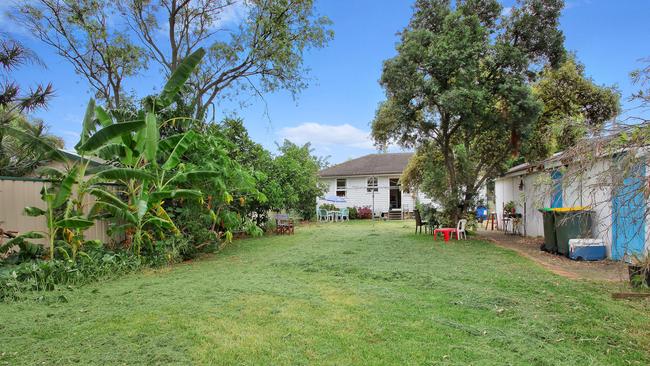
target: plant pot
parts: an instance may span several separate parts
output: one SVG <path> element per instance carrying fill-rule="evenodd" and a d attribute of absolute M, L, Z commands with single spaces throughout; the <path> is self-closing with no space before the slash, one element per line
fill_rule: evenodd
<path fill-rule="evenodd" d="M 650 286 L 650 271 L 644 270 L 644 267 L 640 266 L 632 265 L 628 265 L 628 269 L 629 277 L 630 282 L 633 287 Z"/>

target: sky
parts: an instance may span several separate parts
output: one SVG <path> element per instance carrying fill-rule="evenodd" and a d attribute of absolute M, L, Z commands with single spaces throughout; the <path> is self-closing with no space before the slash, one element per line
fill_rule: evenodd
<path fill-rule="evenodd" d="M 217 107 L 219 116 L 237 116 L 242 117 L 252 138 L 273 151 L 285 138 L 299 144 L 311 142 L 316 155 L 328 157 L 329 162 L 334 164 L 370 153 L 376 152 L 369 136 L 370 125 L 378 105 L 386 97 L 378 82 L 381 75 L 382 62 L 396 54 L 395 46 L 399 39 L 397 33 L 406 26 L 412 14 L 412 1 L 398 0 L 316 0 L 316 13 L 329 17 L 333 21 L 334 38 L 325 48 L 311 50 L 305 54 L 304 63 L 308 69 L 309 86 L 294 99 L 290 93 L 281 91 L 265 95 L 263 99 L 246 96 L 234 101 L 221 101 Z M 623 109 L 628 110 L 635 105 L 627 100 L 636 89 L 629 77 L 629 73 L 643 65 L 640 59 L 650 57 L 650 0 L 568 0 L 562 14 L 561 27 L 565 35 L 565 47 L 576 54 L 579 61 L 585 65 L 587 74 L 598 84 L 616 85 L 621 92 Z M 37 111 L 34 117 L 43 119 L 50 128 L 50 132 L 63 138 L 69 150 L 76 143 L 87 101 L 91 95 L 87 82 L 75 73 L 71 65 L 18 26 L 12 23 L 6 15 L 10 8 L 6 0 L 0 0 L 0 31 L 8 33 L 22 41 L 43 59 L 47 68 L 36 65 L 25 66 L 12 73 L 12 77 L 24 87 L 34 86 L 39 82 L 51 82 L 56 92 L 47 109 Z M 126 86 L 143 95 L 152 92 L 163 83 L 158 68 L 154 66 Z M 504 0 L 502 4 L 507 11 L 514 1 Z M 235 12 L 229 16 L 234 23 L 240 14 Z"/>

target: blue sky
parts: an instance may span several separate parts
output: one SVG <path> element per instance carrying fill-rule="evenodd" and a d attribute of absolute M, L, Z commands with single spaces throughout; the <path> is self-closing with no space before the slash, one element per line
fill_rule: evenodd
<path fill-rule="evenodd" d="M 222 102 L 219 106 L 221 115 L 238 115 L 242 117 L 253 139 L 273 150 L 276 143 L 288 138 L 298 143 L 311 141 L 318 155 L 327 156 L 332 164 L 375 151 L 368 136 L 369 126 L 379 102 L 385 97 L 378 83 L 382 62 L 395 54 L 396 34 L 407 24 L 412 12 L 412 1 L 392 0 L 316 0 L 318 12 L 332 19 L 335 37 L 326 48 L 309 51 L 304 58 L 305 65 L 311 69 L 309 87 L 294 100 L 288 92 L 277 92 L 266 96 L 264 101 L 246 97 L 247 105 L 243 108 L 236 102 Z M 560 24 L 566 38 L 565 44 L 567 49 L 576 53 L 579 60 L 585 64 L 587 73 L 599 84 L 617 85 L 621 91 L 624 109 L 633 107 L 626 100 L 635 89 L 629 78 L 629 72 L 641 66 L 639 59 L 650 56 L 650 23 L 646 20 L 650 10 L 650 0 L 569 0 L 563 13 Z M 76 141 L 86 103 L 90 95 L 86 81 L 74 73 L 72 66 L 24 32 L 9 23 L 4 15 L 0 19 L 0 31 L 11 33 L 22 40 L 46 62 L 47 69 L 36 66 L 24 67 L 13 74 L 22 86 L 29 86 L 39 82 L 52 82 L 57 93 L 47 110 L 37 112 L 35 116 L 46 120 L 51 132 L 64 138 L 68 147 L 73 146 Z M 126 86 L 143 94 L 152 91 L 162 83 L 155 66 L 150 70 Z M 504 7 L 511 6 L 513 2 L 503 0 Z M 2 1 L 0 11 L 6 11 L 7 7 Z"/>

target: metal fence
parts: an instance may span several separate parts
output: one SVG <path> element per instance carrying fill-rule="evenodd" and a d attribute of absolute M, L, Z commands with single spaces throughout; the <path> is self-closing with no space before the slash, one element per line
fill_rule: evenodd
<path fill-rule="evenodd" d="M 50 183 L 46 180 L 36 178 L 10 177 L 0 177 L 0 226 L 7 231 L 16 231 L 20 233 L 28 231 L 48 231 L 44 216 L 36 217 L 31 217 L 24 214 L 24 208 L 28 206 L 33 206 L 45 209 L 45 204 L 41 199 L 41 190 L 43 186 Z M 108 223 L 104 221 L 96 221 L 94 226 L 85 231 L 85 238 L 91 240 L 97 239 L 103 242 L 109 242 L 113 239 L 106 232 L 108 227 Z M 94 201 L 93 196 L 87 196 L 84 202 L 85 207 L 90 207 Z"/>

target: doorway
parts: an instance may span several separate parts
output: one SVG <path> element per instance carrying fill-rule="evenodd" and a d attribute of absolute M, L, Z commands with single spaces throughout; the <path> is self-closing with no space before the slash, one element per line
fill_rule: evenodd
<path fill-rule="evenodd" d="M 397 177 L 393 179 L 389 179 L 389 206 L 391 210 L 396 209 L 401 209 L 401 186 Z"/>

